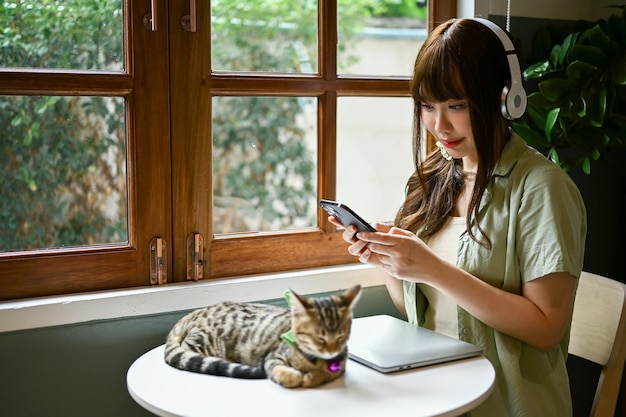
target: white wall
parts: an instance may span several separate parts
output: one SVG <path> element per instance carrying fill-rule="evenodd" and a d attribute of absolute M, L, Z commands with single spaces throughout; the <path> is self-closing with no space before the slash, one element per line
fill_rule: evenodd
<path fill-rule="evenodd" d="M 572 20 L 583 20 L 594 21 L 600 18 L 605 18 L 617 9 L 605 8 L 609 5 L 619 3 L 613 0 L 510 0 L 511 16 L 537 18 Z M 458 8 L 459 16 L 470 17 L 474 15 L 480 15 L 484 17 L 490 14 L 501 15 L 506 15 L 508 0 L 458 0 Z"/>

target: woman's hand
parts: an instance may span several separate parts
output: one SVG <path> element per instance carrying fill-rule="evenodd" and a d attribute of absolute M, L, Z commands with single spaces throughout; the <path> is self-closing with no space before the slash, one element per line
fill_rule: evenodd
<path fill-rule="evenodd" d="M 430 278 L 436 275 L 443 265 L 444 261 L 432 252 L 428 246 L 412 232 L 400 228 L 387 226 L 386 233 L 361 232 L 355 235 L 364 247 L 359 258 L 361 262 L 380 264 L 387 274 L 397 279 L 428 283 Z M 380 230 L 377 223 L 376 228 Z"/>
<path fill-rule="evenodd" d="M 347 242 L 351 244 L 348 249 L 349 253 L 358 257 L 360 262 L 383 268 L 383 266 L 380 261 L 380 255 L 369 250 L 367 242 L 356 238 L 357 229 L 354 225 L 345 228 L 335 217 L 331 216 L 327 219 L 340 229 L 344 229 L 342 237 Z M 386 273 L 385 272 L 384 277 L 386 286 L 390 296 L 394 304 L 402 314 L 406 315 L 402 282 Z M 383 234 L 387 233 L 391 230 L 391 226 L 381 223 L 374 223 L 373 226 L 378 232 L 370 234 Z"/>
<path fill-rule="evenodd" d="M 377 232 L 362 232 L 357 234 L 357 228 L 351 225 L 345 228 L 335 217 L 329 216 L 328 221 L 340 228 L 344 228 L 343 239 L 351 244 L 348 249 L 349 253 L 358 257 L 360 262 L 371 265 L 381 267 L 387 274 L 397 279 L 427 282 L 429 276 L 436 274 L 443 261 L 432 252 L 427 245 L 412 232 L 382 223 L 374 223 L 373 225 Z"/>

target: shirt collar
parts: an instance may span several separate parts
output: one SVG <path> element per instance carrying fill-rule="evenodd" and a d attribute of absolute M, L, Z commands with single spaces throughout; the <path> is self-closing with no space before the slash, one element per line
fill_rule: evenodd
<path fill-rule="evenodd" d="M 494 176 L 508 176 L 521 156 L 527 149 L 526 142 L 520 136 L 513 132 L 512 132 L 511 136 L 504 148 L 500 158 L 496 165 L 494 172 Z"/>

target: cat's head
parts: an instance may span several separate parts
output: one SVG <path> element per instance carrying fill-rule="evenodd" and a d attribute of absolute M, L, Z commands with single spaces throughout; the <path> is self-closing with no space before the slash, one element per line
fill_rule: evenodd
<path fill-rule="evenodd" d="M 307 297 L 299 295 L 291 290 L 292 331 L 299 349 L 308 354 L 323 359 L 332 359 L 344 352 L 349 336 L 352 320 L 352 309 L 358 299 L 361 292 L 361 286 L 357 285 L 340 293 L 325 297 Z"/>

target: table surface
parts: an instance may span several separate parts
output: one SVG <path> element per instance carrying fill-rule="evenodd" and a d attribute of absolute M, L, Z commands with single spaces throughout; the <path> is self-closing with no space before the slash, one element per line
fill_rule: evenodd
<path fill-rule="evenodd" d="M 304 389 L 286 389 L 268 380 L 245 380 L 191 373 L 170 367 L 164 360 L 164 344 L 149 351 L 137 359 L 130 367 L 127 374 L 127 388 L 134 401 L 158 416 L 175 417 L 268 416 L 331 416 L 335 415 L 364 417 L 371 416 L 456 416 L 472 409 L 483 401 L 491 392 L 495 379 L 495 370 L 486 358 L 478 357 L 389 374 L 382 374 L 351 360 L 347 363 L 345 375 L 336 380 L 316 388 Z"/>

